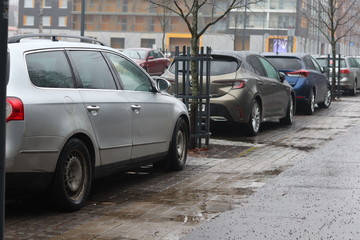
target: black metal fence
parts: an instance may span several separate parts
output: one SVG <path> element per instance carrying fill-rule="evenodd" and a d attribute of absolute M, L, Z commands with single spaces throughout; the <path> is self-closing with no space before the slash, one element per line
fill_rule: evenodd
<path fill-rule="evenodd" d="M 190 111 L 197 114 L 195 116 L 191 116 L 192 120 L 192 132 L 191 137 L 195 142 L 195 148 L 199 148 L 202 147 L 203 139 L 205 140 L 205 145 L 209 146 L 210 130 L 210 74 L 211 48 L 207 47 L 206 51 L 202 46 L 195 56 L 191 56 L 190 48 L 184 46 L 181 53 L 178 46 L 176 47 L 174 60 L 175 68 L 175 87 L 174 92 L 175 96 L 183 101 L 189 110 L 195 101 L 197 111 Z M 198 73 L 198 95 L 193 94 L 193 80 L 191 77 L 191 63 L 196 61 L 196 69 Z"/>
<path fill-rule="evenodd" d="M 331 88 L 333 92 L 331 93 L 338 98 L 342 95 L 340 83 L 341 75 L 341 54 L 337 55 L 335 59 L 332 59 L 332 57 L 329 53 L 327 56 L 327 67 L 325 71 L 328 78 L 329 79 L 331 80 L 330 82 L 331 86 L 334 82 L 335 83 L 334 87 Z M 333 77 L 332 72 L 332 67 L 333 63 L 335 66 L 335 73 L 336 71 L 335 77 L 335 81 L 332 80 L 332 77 Z"/>

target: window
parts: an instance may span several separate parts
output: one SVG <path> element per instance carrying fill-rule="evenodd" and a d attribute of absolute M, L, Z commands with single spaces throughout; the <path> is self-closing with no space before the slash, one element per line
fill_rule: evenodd
<path fill-rule="evenodd" d="M 123 2 L 123 7 L 122 11 L 124 12 L 128 12 L 128 2 L 129 1 L 125 0 Z"/>
<path fill-rule="evenodd" d="M 124 44 L 125 40 L 124 38 L 111 38 L 110 42 L 111 40 L 110 46 L 113 48 L 122 49 L 124 48 Z"/>
<path fill-rule="evenodd" d="M 23 25 L 26 26 L 34 26 L 34 16 L 28 16 L 24 15 L 23 18 Z"/>
<path fill-rule="evenodd" d="M 67 25 L 67 16 L 60 16 L 59 19 L 59 24 L 58 22 L 59 27 L 66 27 Z"/>
<path fill-rule="evenodd" d="M 154 57 L 157 58 L 164 58 L 163 54 L 160 52 L 156 50 L 152 52 L 154 52 Z"/>
<path fill-rule="evenodd" d="M 263 66 L 266 72 L 268 77 L 271 78 L 278 80 L 280 80 L 279 74 L 277 70 L 266 60 L 264 58 L 260 57 L 259 59 Z"/>
<path fill-rule="evenodd" d="M 117 89 L 115 82 L 108 66 L 100 52 L 92 51 L 69 51 L 70 55 L 73 60 L 75 66 L 78 73 L 80 79 L 84 88 L 93 89 Z"/>
<path fill-rule="evenodd" d="M 127 19 L 123 17 L 118 16 L 117 21 L 123 31 L 127 31 Z"/>
<path fill-rule="evenodd" d="M 238 70 L 241 64 L 241 63 L 234 59 L 236 58 L 219 55 L 212 55 L 212 59 L 210 62 L 210 74 L 211 76 L 215 76 L 227 74 L 234 73 Z M 178 69 L 179 71 L 183 71 L 183 62 L 179 61 Z M 173 73 L 175 73 L 175 64 L 171 64 L 169 71 Z M 206 75 L 206 71 L 207 69 L 206 65 L 206 61 L 204 61 L 203 64 L 203 74 Z"/>
<path fill-rule="evenodd" d="M 43 0 L 42 3 L 44 5 L 41 5 L 45 8 L 51 8 L 52 6 L 52 0 Z"/>
<path fill-rule="evenodd" d="M 125 90 L 136 91 L 141 91 L 152 92 L 153 90 L 152 84 L 146 74 L 138 67 L 129 61 L 124 58 L 114 54 L 106 53 L 107 56 L 113 64 L 123 84 Z"/>
<path fill-rule="evenodd" d="M 146 48 L 152 48 L 153 46 L 154 44 L 155 46 L 155 39 L 141 39 L 141 47 Z"/>
<path fill-rule="evenodd" d="M 36 0 L 24 0 L 24 8 L 34 8 L 34 1 Z"/>
<path fill-rule="evenodd" d="M 59 0 L 59 8 L 65 9 L 68 8 L 68 0 Z"/>
<path fill-rule="evenodd" d="M 29 76 L 33 84 L 39 87 L 60 88 L 74 88 L 75 86 L 72 74 L 67 60 L 63 51 L 53 51 L 49 52 L 34 53 L 26 55 L 26 60 Z"/>
<path fill-rule="evenodd" d="M 300 59 L 292 57 L 274 57 L 268 56 L 270 57 L 266 57 L 269 62 L 278 69 L 290 69 L 297 70 L 302 68 L 302 65 Z"/>
<path fill-rule="evenodd" d="M 319 64 L 317 62 L 314 58 L 310 57 L 312 62 L 313 62 L 314 65 L 316 70 L 322 72 L 323 71 Z"/>
<path fill-rule="evenodd" d="M 264 70 L 262 65 L 259 60 L 256 56 L 251 56 L 249 57 L 248 58 L 248 63 L 253 67 L 253 71 L 258 75 L 262 76 L 266 76 L 266 74 Z"/>
<path fill-rule="evenodd" d="M 43 16 L 43 18 L 42 16 L 43 26 L 48 27 L 52 26 L 51 25 L 51 16 Z"/>
<path fill-rule="evenodd" d="M 305 56 L 303 60 L 305 64 L 307 70 L 308 69 L 316 70 L 314 65 L 312 61 L 310 56 Z"/>

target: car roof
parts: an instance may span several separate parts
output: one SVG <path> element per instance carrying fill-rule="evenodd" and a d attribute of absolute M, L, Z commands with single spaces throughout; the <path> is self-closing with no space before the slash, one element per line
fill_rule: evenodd
<path fill-rule="evenodd" d="M 279 56 L 291 57 L 295 57 L 302 58 L 306 56 L 311 56 L 310 54 L 306 53 L 281 53 L 267 52 L 263 52 L 265 53 L 261 53 L 261 55 L 266 56 L 277 57 L 277 56 L 281 57 Z"/>
<path fill-rule="evenodd" d="M 211 55 L 216 55 L 231 56 L 235 58 L 243 59 L 247 57 L 247 56 L 254 55 L 261 55 L 255 52 L 249 51 L 241 51 L 223 50 L 215 50 L 211 52 Z"/>
<path fill-rule="evenodd" d="M 97 39 L 84 38 L 76 36 L 72 36 L 62 35 L 62 37 L 67 38 L 76 38 L 96 42 L 96 44 L 87 42 L 71 41 L 67 41 L 58 37 L 61 35 L 37 34 L 33 34 L 31 35 L 19 35 L 8 38 L 8 49 L 16 49 L 24 51 L 37 50 L 43 49 L 64 48 L 84 48 L 101 49 L 105 49 L 114 51 L 118 51 L 117 50 L 107 46 L 96 40 Z M 45 36 L 47 37 L 51 36 L 55 36 L 58 38 L 40 38 Z"/>
<path fill-rule="evenodd" d="M 148 51 L 155 50 L 157 49 L 149 48 L 126 48 L 122 50 L 145 50 Z"/>

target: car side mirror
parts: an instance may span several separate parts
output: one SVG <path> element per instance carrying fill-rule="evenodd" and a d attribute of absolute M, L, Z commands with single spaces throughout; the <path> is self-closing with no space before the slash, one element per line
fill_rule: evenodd
<path fill-rule="evenodd" d="M 146 59 L 148 60 L 152 60 L 156 58 L 154 56 L 150 56 Z"/>
<path fill-rule="evenodd" d="M 156 77 L 156 79 L 154 76 L 154 79 L 156 83 L 157 89 L 160 91 L 165 91 L 165 92 L 169 90 L 171 86 L 170 82 L 165 79 L 160 77 Z"/>
<path fill-rule="evenodd" d="M 285 73 L 281 72 L 279 72 L 280 77 L 280 81 L 283 83 L 285 81 L 286 77 Z"/>

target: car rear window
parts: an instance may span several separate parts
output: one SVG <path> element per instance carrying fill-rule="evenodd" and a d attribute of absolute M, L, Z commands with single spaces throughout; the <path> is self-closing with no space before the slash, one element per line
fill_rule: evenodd
<path fill-rule="evenodd" d="M 328 67 L 328 59 L 326 58 L 316 58 L 316 60 L 322 68 L 323 67 Z M 346 67 L 346 64 L 345 59 L 341 59 L 340 62 L 340 66 L 341 68 Z M 330 60 L 330 66 L 334 65 L 333 64 L 333 62 L 331 58 Z M 338 61 L 336 61 L 336 65 L 334 66 L 338 67 Z"/>
<path fill-rule="evenodd" d="M 143 50 L 136 50 L 126 49 L 122 51 L 122 53 L 133 59 L 145 59 L 147 54 L 147 51 Z"/>
<path fill-rule="evenodd" d="M 210 65 L 210 75 L 213 76 L 222 75 L 236 72 L 240 66 L 241 62 L 234 58 L 229 56 L 213 55 L 212 58 Z M 183 71 L 183 62 L 179 60 L 179 64 L 178 66 L 179 71 Z M 169 71 L 173 73 L 175 73 L 175 64 L 173 63 L 170 68 Z M 205 76 L 206 67 L 206 63 L 204 60 L 203 69 L 203 73 Z"/>
<path fill-rule="evenodd" d="M 271 64 L 277 69 L 301 69 L 302 67 L 301 60 L 297 58 L 285 57 L 266 57 Z"/>
<path fill-rule="evenodd" d="M 27 66 L 30 79 L 34 85 L 39 87 L 60 88 L 72 88 L 75 86 L 72 74 L 67 60 L 65 55 L 63 51 L 50 51 L 48 52 L 42 52 L 27 54 L 26 59 Z"/>

